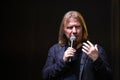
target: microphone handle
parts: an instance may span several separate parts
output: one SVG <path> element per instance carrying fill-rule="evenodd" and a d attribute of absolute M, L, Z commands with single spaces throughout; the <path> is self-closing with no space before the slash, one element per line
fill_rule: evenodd
<path fill-rule="evenodd" d="M 71 43 L 70 47 L 73 47 L 73 40 L 71 40 Z M 71 58 L 69 58 L 69 62 L 71 62 Z"/>
<path fill-rule="evenodd" d="M 71 40 L 71 47 L 73 47 L 73 40 Z"/>

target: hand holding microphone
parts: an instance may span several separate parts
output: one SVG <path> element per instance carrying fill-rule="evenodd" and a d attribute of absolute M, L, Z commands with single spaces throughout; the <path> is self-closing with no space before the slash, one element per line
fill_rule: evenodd
<path fill-rule="evenodd" d="M 70 47 L 68 47 L 64 54 L 63 59 L 65 62 L 67 62 L 65 61 L 71 62 L 71 57 L 73 57 L 75 52 L 77 51 L 73 48 L 73 44 L 76 38 L 74 35 L 71 35 L 70 40 Z"/>

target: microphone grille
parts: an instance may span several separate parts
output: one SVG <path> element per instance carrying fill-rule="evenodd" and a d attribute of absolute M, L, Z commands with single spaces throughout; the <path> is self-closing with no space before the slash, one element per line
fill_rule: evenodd
<path fill-rule="evenodd" d="M 73 34 L 70 38 L 70 41 L 74 41 L 76 38 Z"/>

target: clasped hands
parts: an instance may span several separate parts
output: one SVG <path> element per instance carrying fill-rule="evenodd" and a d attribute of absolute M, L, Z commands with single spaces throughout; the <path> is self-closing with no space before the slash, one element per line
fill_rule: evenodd
<path fill-rule="evenodd" d="M 87 40 L 86 44 L 84 41 L 82 47 L 82 51 L 85 52 L 94 62 L 98 57 L 99 56 L 98 51 L 97 44 L 93 45 L 90 41 Z M 66 51 L 64 53 L 63 59 L 66 63 L 67 62 L 69 58 L 74 57 L 76 51 L 77 50 L 71 47 L 68 47 Z"/>

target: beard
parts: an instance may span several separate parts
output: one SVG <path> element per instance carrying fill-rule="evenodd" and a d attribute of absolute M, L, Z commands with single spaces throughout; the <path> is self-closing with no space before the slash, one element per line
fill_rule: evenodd
<path fill-rule="evenodd" d="M 76 44 L 81 43 L 82 42 L 82 38 L 80 37 L 76 37 L 76 38 L 74 42 Z"/>
<path fill-rule="evenodd" d="M 76 37 L 75 41 L 73 42 L 73 46 L 75 49 L 78 45 L 82 44 L 83 40 L 82 42 L 82 38 L 78 37 L 80 38 Z"/>

